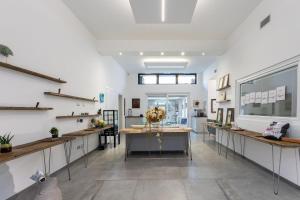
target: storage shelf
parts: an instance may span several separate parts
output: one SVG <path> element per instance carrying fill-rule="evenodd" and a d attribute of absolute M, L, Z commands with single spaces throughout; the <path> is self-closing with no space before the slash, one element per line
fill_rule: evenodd
<path fill-rule="evenodd" d="M 42 111 L 53 110 L 53 108 L 47 107 L 16 107 L 8 106 L 10 107 L 0 106 L 0 110 L 5 110 L 10 111 L 8 110 L 14 111 L 12 110 L 21 111 Z"/>
<path fill-rule="evenodd" d="M 229 84 L 228 86 L 215 90 L 217 91 L 221 91 L 227 89 L 231 87 Z"/>
<path fill-rule="evenodd" d="M 100 114 L 95 114 L 93 115 L 75 115 L 71 116 L 73 115 L 60 116 L 56 116 L 57 119 L 61 119 L 76 118 L 80 118 L 95 117 L 100 116 Z"/>
<path fill-rule="evenodd" d="M 59 97 L 65 98 L 74 99 L 85 101 L 94 102 L 98 102 L 97 100 L 88 98 L 81 97 L 69 95 L 60 93 L 50 92 L 44 92 L 45 95 L 47 95 Z"/>
<path fill-rule="evenodd" d="M 67 82 L 58 78 L 56 78 L 46 75 L 36 72 L 29 70 L 16 66 L 6 63 L 0 62 L 0 67 L 1 67 L 12 70 L 23 73 L 34 76 L 45 79 L 55 82 L 60 83 L 67 83 Z"/>

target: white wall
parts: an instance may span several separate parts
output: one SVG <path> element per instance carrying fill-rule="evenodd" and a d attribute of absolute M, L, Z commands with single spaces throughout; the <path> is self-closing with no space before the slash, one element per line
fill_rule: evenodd
<path fill-rule="evenodd" d="M 229 42 L 229 49 L 224 55 L 220 57 L 218 64 L 218 77 L 222 76 L 230 72 L 230 83 L 232 87 L 229 91 L 232 97 L 232 102 L 221 106 L 228 107 L 235 107 L 235 81 L 250 74 L 258 71 L 292 57 L 300 54 L 300 28 L 299 24 L 300 14 L 299 9 L 300 5 L 300 1 L 296 0 L 264 0 L 235 32 L 231 36 Z M 247 144 L 246 156 L 250 159 L 269 169 L 272 169 L 270 146 L 249 140 Z M 284 150 L 283 157 L 282 176 L 299 185 L 300 185 L 299 174 L 297 174 L 296 167 L 296 159 L 299 161 L 293 150 Z M 237 121 L 239 126 L 251 130 L 261 132 L 265 129 L 267 125 L 273 118 L 252 118 L 238 117 Z M 299 118 L 295 120 L 289 120 L 292 126 L 290 136 L 299 138 L 300 126 Z M 261 20 L 267 16 L 271 13 L 271 22 L 264 29 L 260 30 L 259 25 Z"/>
<path fill-rule="evenodd" d="M 160 93 L 173 93 L 178 94 L 183 93 L 188 94 L 189 98 L 189 110 L 191 115 L 193 110 L 192 105 L 192 100 L 200 100 L 200 107 L 202 108 L 206 107 L 207 92 L 204 88 L 202 82 L 203 84 L 202 77 L 203 79 L 202 73 L 197 75 L 197 84 L 193 85 L 138 85 L 138 74 L 132 74 L 128 75 L 127 81 L 126 94 L 126 113 L 131 106 L 131 102 L 132 98 L 140 98 L 141 104 L 141 109 L 133 109 L 133 115 L 138 115 L 142 114 L 144 115 L 147 109 L 148 105 L 147 98 L 147 94 Z"/>
<path fill-rule="evenodd" d="M 25 1 L 13 0 L 0 0 L 1 9 L 0 16 L 0 43 L 8 46 L 14 51 L 15 56 L 9 58 L 8 62 L 33 70 L 66 80 L 68 84 L 59 84 L 38 78 L 0 68 L 0 89 L 1 93 L 0 106 L 34 106 L 38 100 L 41 106 L 48 106 L 53 107 L 54 111 L 38 112 L 0 111 L 0 134 L 11 132 L 15 135 L 13 146 L 50 136 L 48 132 L 52 126 L 58 127 L 61 133 L 79 130 L 87 127 L 88 121 L 84 119 L 84 123 L 78 123 L 74 120 L 56 120 L 54 116 L 71 114 L 72 111 L 79 113 L 83 112 L 96 113 L 99 108 L 118 108 L 118 94 L 122 94 L 126 83 L 126 72 L 110 57 L 101 57 L 97 52 L 94 39 L 65 5 L 59 0 L 29 0 Z M 0 199 L 5 199 L 15 193 L 19 192 L 33 183 L 29 178 L 37 169 L 43 169 L 42 160 L 42 153 L 38 152 L 0 165 Z M 59 87 L 64 93 L 86 97 L 97 97 L 100 92 L 106 92 L 106 102 L 102 105 L 42 95 L 46 91 L 57 91 Z M 52 149 L 52 173 L 65 165 L 63 146 L 61 145 Z M 77 140 L 73 146 L 72 160 L 81 156 L 81 150 L 75 150 L 82 140 Z M 94 149 L 98 143 L 97 135 L 92 135 L 89 140 L 90 150 Z"/>

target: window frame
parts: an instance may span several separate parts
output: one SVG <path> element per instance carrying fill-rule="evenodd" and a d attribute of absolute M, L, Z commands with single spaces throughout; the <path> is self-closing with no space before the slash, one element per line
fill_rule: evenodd
<path fill-rule="evenodd" d="M 138 85 L 196 85 L 197 83 L 197 73 L 139 73 L 138 76 Z M 174 84 L 160 84 L 159 81 L 159 77 L 160 75 L 165 76 L 169 76 L 167 75 L 174 76 L 175 74 L 176 78 L 176 83 Z M 185 84 L 178 83 L 178 76 L 180 76 L 181 75 L 193 75 L 195 78 L 195 83 Z M 142 77 L 145 75 L 155 75 L 156 77 L 156 84 L 144 84 L 142 81 Z"/>

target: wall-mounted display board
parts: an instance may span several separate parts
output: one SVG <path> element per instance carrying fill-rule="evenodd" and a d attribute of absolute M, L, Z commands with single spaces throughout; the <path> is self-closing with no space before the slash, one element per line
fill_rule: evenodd
<path fill-rule="evenodd" d="M 244 79 L 244 81 L 238 81 L 239 90 L 238 95 L 239 101 L 239 111 L 240 115 L 274 116 L 283 117 L 297 117 L 297 97 L 298 69 L 298 65 L 299 61 L 295 61 L 289 64 L 283 63 L 271 68 L 266 71 L 262 71 L 254 75 L 249 78 Z"/>

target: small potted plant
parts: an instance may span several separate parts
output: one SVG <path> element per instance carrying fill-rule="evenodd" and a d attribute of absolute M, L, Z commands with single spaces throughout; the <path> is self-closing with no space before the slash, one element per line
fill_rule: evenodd
<path fill-rule="evenodd" d="M 96 128 L 101 128 L 105 127 L 106 124 L 105 123 L 103 120 L 96 120 L 95 125 Z"/>
<path fill-rule="evenodd" d="M 13 139 L 14 135 L 11 135 L 11 133 L 7 134 L 3 135 L 5 136 L 0 136 L 0 145 L 1 143 L 0 152 L 3 153 L 8 153 L 12 151 L 12 147 L 11 140 Z"/>
<path fill-rule="evenodd" d="M 58 138 L 59 132 L 59 131 L 56 127 L 52 127 L 49 132 L 51 133 L 53 139 L 54 138 Z"/>

